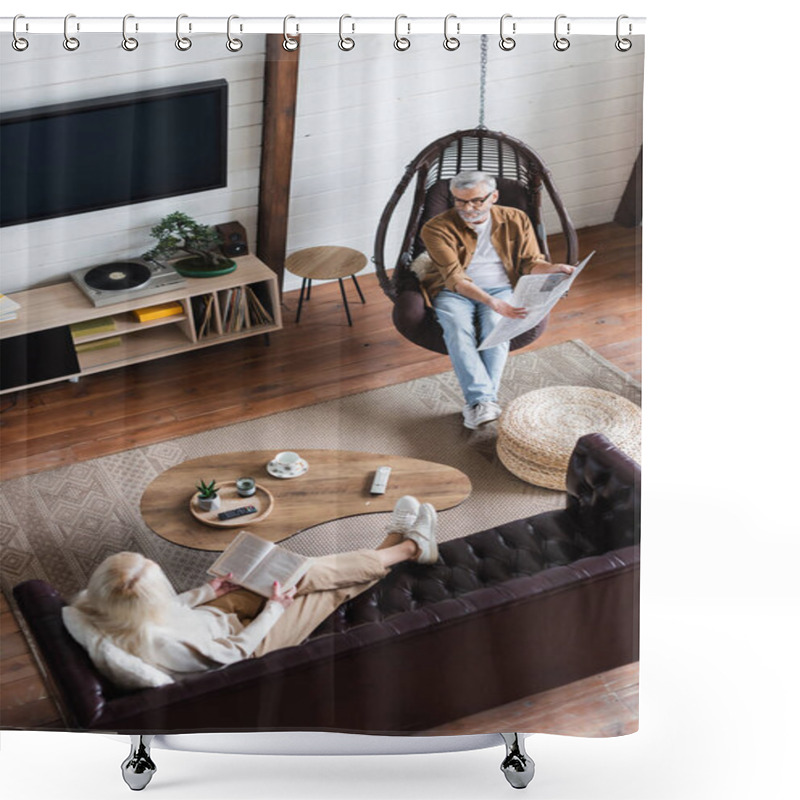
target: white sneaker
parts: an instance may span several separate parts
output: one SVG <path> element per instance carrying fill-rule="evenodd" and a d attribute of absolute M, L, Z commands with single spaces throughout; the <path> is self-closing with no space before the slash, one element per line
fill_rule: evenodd
<path fill-rule="evenodd" d="M 471 406 L 465 405 L 462 412 L 463 420 L 463 424 L 465 428 L 472 430 L 476 429 L 478 426 L 475 421 L 475 414 L 478 406 Z"/>
<path fill-rule="evenodd" d="M 495 401 L 489 401 L 485 404 L 489 407 L 491 413 L 495 415 L 490 421 L 496 421 L 501 416 L 503 408 Z"/>
<path fill-rule="evenodd" d="M 421 564 L 434 564 L 438 559 L 438 547 L 436 539 L 437 514 L 432 504 L 424 503 L 420 507 L 418 516 L 411 530 L 406 537 L 416 543 L 420 551 L 415 560 Z"/>
<path fill-rule="evenodd" d="M 386 533 L 399 533 L 406 535 L 410 532 L 418 516 L 420 508 L 420 502 L 415 498 L 411 496 L 403 496 L 396 502 L 390 519 L 386 526 Z"/>
<path fill-rule="evenodd" d="M 464 427 L 474 430 L 487 423 L 497 420 L 500 416 L 502 412 L 501 406 L 495 402 L 490 401 L 476 403 L 476 405 L 471 407 L 465 406 L 463 411 L 464 423 Z"/>

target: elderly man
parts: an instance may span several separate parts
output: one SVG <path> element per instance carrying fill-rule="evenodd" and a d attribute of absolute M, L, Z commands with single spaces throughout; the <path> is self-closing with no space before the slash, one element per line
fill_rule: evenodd
<path fill-rule="evenodd" d="M 463 418 L 465 427 L 472 430 L 498 418 L 501 411 L 497 398 L 499 385 L 509 349 L 508 343 L 481 351 L 476 349 L 501 317 L 518 318 L 526 316 L 526 309 L 508 303 L 519 276 L 535 271 L 545 273 L 574 271 L 570 265 L 548 263 L 539 248 L 530 219 L 522 210 L 496 205 L 498 193 L 494 176 L 481 172 L 463 172 L 451 179 L 450 186 L 454 207 L 428 221 L 421 230 L 421 237 L 435 267 L 421 281 L 443 330 L 445 343 L 464 396 Z"/>

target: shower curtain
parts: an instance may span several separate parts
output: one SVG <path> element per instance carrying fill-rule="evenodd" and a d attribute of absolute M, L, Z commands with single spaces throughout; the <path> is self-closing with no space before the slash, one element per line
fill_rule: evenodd
<path fill-rule="evenodd" d="M 0 230 L 1 288 L 8 303 L 20 302 L 3 327 L 24 319 L 28 291 L 67 283 L 94 320 L 106 318 L 79 276 L 100 265 L 103 290 L 115 281 L 120 261 L 133 306 L 155 307 L 176 285 L 140 294 L 130 264 L 154 248 L 153 230 L 168 215 L 179 212 L 212 229 L 221 225 L 221 247 L 234 260 L 247 255 L 272 268 L 281 295 L 258 295 L 246 312 L 250 321 L 259 305 L 275 325 L 270 348 L 290 341 L 301 295 L 305 312 L 337 296 L 314 293 L 291 257 L 310 248 L 341 248 L 365 255 L 352 270 L 363 285 L 377 284 L 392 301 L 385 306 L 390 326 L 400 273 L 416 289 L 410 262 L 425 249 L 415 227 L 425 217 L 448 211 L 449 180 L 475 154 L 469 150 L 500 147 L 477 166 L 501 182 L 498 208 L 542 204 L 531 231 L 550 243 L 552 260 L 574 263 L 597 250 L 577 280 L 600 294 L 620 282 L 625 296 L 638 296 L 644 37 L 610 33 L 575 36 L 564 20 L 555 20 L 555 34 L 520 37 L 513 19 L 505 19 L 502 36 L 466 34 L 469 26 L 454 16 L 439 33 L 417 33 L 402 18 L 393 21 L 395 35 L 364 33 L 344 15 L 336 33 L 307 33 L 288 17 L 283 32 L 253 35 L 229 20 L 226 34 L 190 30 L 178 18 L 175 34 L 139 32 L 129 18 L 124 33 L 80 32 L 65 20 L 64 36 L 25 34 L 20 20 L 13 46 L 3 46 L 0 110 L 9 130 L 2 166 L 6 215 Z M 428 582 L 424 566 L 409 568 L 403 581 L 370 592 L 368 609 L 352 602 L 355 625 L 340 613 L 307 645 L 301 661 L 290 650 L 277 654 L 293 668 L 281 674 L 286 696 L 353 705 L 385 695 L 381 726 L 346 724 L 338 729 L 372 734 L 481 733 L 481 713 L 494 730 L 517 730 L 520 708 L 534 695 L 485 691 L 503 702 L 455 702 L 447 691 L 434 696 L 420 691 L 435 712 L 419 714 L 438 723 L 414 726 L 408 708 L 393 708 L 391 686 L 364 669 L 342 697 L 328 694 L 328 681 L 342 681 L 333 662 L 362 635 L 363 652 L 393 646 L 392 658 L 412 657 L 390 641 L 410 626 L 432 628 L 427 646 L 435 654 L 466 615 L 470 656 L 447 682 L 453 695 L 478 691 L 469 681 L 470 665 L 502 673 L 518 651 L 531 656 L 525 623 L 514 626 L 515 592 L 520 591 L 534 551 L 540 578 L 553 590 L 570 574 L 597 580 L 581 559 L 625 560 L 625 577 L 616 595 L 586 594 L 561 604 L 567 589 L 536 610 L 543 640 L 556 642 L 570 653 L 516 666 L 519 674 L 571 665 L 543 681 L 554 703 L 569 702 L 574 726 L 567 730 L 544 715 L 536 731 L 604 736 L 637 730 L 638 537 L 619 546 L 587 547 L 576 529 L 570 542 L 554 542 L 539 533 L 543 517 L 531 527 L 517 560 L 494 580 L 496 554 L 479 552 L 468 542 L 441 577 Z M 250 429 L 231 428 L 213 442 L 189 446 L 156 438 L 74 464 L 17 472 L 3 484 L 3 592 L 17 620 L 13 589 L 27 581 L 41 580 L 69 601 L 104 559 L 115 552 L 136 551 L 158 561 L 179 593 L 203 583 L 217 552 L 164 541 L 142 519 L 139 500 L 156 477 L 189 456 L 263 448 Z M 440 547 L 466 537 L 499 530 L 500 541 L 519 519 L 563 514 L 569 500 L 562 484 L 557 488 L 510 469 L 494 452 L 500 419 L 471 432 L 463 427 L 461 388 L 444 356 L 438 372 L 449 376 L 436 385 L 425 376 L 412 390 L 449 422 L 434 433 L 443 439 L 399 454 L 451 462 L 481 489 L 480 504 L 439 510 Z M 272 450 L 351 450 L 357 431 L 378 430 L 377 441 L 390 453 L 399 400 L 377 395 L 336 411 L 292 418 L 291 429 L 273 429 Z M 35 126 L 57 107 L 67 114 L 98 113 L 130 102 L 129 131 L 158 126 L 161 113 L 135 104 L 151 99 L 185 104 L 142 146 L 116 119 L 113 137 L 68 136 L 58 142 L 57 152 L 29 152 L 39 140 Z M 310 557 L 375 545 L 389 513 L 325 522 L 282 545 Z M 57 372 L 4 385 L 3 412 L 23 401 L 34 425 L 38 404 L 64 388 Z M 263 712 L 256 725 L 231 716 L 221 730 L 303 729 L 275 696 L 265 703 L 252 673 L 243 674 Z M 110 161 L 127 159 L 120 169 L 127 186 L 117 195 L 101 182 L 73 172 L 74 163 L 89 163 L 89 149 L 107 148 Z M 418 173 L 396 194 L 407 167 L 432 144 L 451 136 L 449 157 L 456 159 L 441 175 Z M 581 384 L 582 376 L 504 377 L 503 403 L 551 384 Z M 342 323 L 352 332 L 376 296 L 364 304 L 344 272 Z M 581 690 L 609 699 L 615 675 L 625 682 L 623 699 L 597 723 L 591 703 L 580 703 Z M 499 641 L 490 629 L 499 622 L 481 613 L 493 592 L 506 598 L 503 616 L 519 642 Z M 619 380 L 609 391 L 636 402 L 636 356 L 609 368 Z M 543 181 L 524 183 L 516 143 L 533 150 L 548 171 Z M 158 357 L 121 368 L 133 398 Z M 84 730 L 66 715 L 60 699 L 41 728 Z M 617 655 L 585 659 L 578 640 L 588 633 Z M 592 325 L 638 325 L 635 311 L 621 307 Z M 631 232 L 623 255 L 602 247 L 611 228 Z M 47 175 L 27 168 L 23 177 L 8 154 L 22 152 L 33 162 L 47 163 Z M 3 728 L 38 729 L 37 714 L 19 711 Z M 80 416 L 81 390 L 102 376 L 83 375 L 67 406 Z M 183 89 L 210 87 L 209 105 L 192 107 Z M 564 300 L 551 311 L 550 330 L 569 330 Z M 224 305 L 232 295 L 216 292 L 218 333 L 227 331 Z M 149 161 L 159 136 L 171 155 L 155 169 Z M 638 504 L 605 510 L 638 525 Z M 303 671 L 316 664 L 319 686 L 303 684 Z M 347 371 L 347 335 L 333 368 Z M 219 670 L 219 706 L 226 704 L 226 669 Z M 242 375 L 242 381 L 281 381 L 280 375 Z M 436 184 L 441 208 L 420 193 Z M 178 731 L 203 731 L 202 714 Z M 112 350 L 126 335 L 96 338 Z M 164 731 L 161 711 L 153 712 L 152 731 Z M 207 307 L 179 310 L 197 322 Z M 452 718 L 435 713 L 441 708 L 468 708 Z M 111 699 L 131 690 L 102 685 Z M 192 130 L 177 123 L 181 115 L 195 115 Z M 615 360 L 613 336 L 600 359 Z M 164 693 L 156 681 L 134 691 Z M 3 357 L 10 363 L 17 345 L 4 344 Z M 377 656 L 372 665 L 404 674 Z M 475 131 L 463 150 L 458 132 Z M 609 261 L 617 261 L 617 277 L 607 275 Z M 545 332 L 531 349 L 547 347 Z M 517 181 L 519 199 L 504 181 Z"/>

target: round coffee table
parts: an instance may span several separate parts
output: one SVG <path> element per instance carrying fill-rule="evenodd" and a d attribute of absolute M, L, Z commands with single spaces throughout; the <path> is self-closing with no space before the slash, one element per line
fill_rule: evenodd
<path fill-rule="evenodd" d="M 339 246 L 319 246 L 300 250 L 290 255 L 285 262 L 285 268 L 292 273 L 303 278 L 295 322 L 299 322 L 304 299 L 310 299 L 311 284 L 313 280 L 338 280 L 348 323 L 353 326 L 343 282 L 343 278 L 351 276 L 363 305 L 365 299 L 355 276 L 367 263 L 367 257 L 359 251 L 351 248 Z"/>
<path fill-rule="evenodd" d="M 141 498 L 141 513 L 146 523 L 155 533 L 176 544 L 202 550 L 223 551 L 242 528 L 271 541 L 279 542 L 303 530 L 331 520 L 364 514 L 391 511 L 400 496 L 411 494 L 441 510 L 458 505 L 471 494 L 471 482 L 463 472 L 443 464 L 400 456 L 339 450 L 299 450 L 299 454 L 309 463 L 309 469 L 305 474 L 289 479 L 276 478 L 267 473 L 266 466 L 276 451 L 252 451 L 225 453 L 188 460 L 165 471 L 149 484 Z M 200 480 L 216 480 L 217 484 L 246 476 L 252 477 L 273 496 L 274 507 L 263 521 L 248 525 L 247 516 L 241 517 L 241 525 L 231 528 L 210 527 L 197 520 L 190 512 L 190 501 Z M 385 495 L 371 495 L 370 490 L 375 471 L 380 466 L 390 466 L 392 470 Z M 248 498 L 242 498 L 241 506 L 248 506 Z"/>

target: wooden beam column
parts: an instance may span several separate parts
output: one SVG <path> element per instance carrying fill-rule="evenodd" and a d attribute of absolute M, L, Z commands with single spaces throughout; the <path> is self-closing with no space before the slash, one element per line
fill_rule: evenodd
<path fill-rule="evenodd" d="M 259 197 L 257 244 L 256 253 L 278 276 L 278 286 L 282 288 L 287 236 L 299 60 L 300 47 L 291 52 L 283 49 L 283 35 L 269 34 L 266 38 L 263 129 Z"/>
<path fill-rule="evenodd" d="M 626 227 L 636 227 L 642 223 L 642 184 L 643 162 L 643 151 L 641 147 L 614 218 L 615 222 Z"/>

